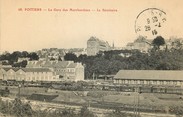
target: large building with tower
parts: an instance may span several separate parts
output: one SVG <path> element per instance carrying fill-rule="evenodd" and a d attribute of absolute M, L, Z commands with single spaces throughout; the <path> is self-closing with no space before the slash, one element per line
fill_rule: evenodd
<path fill-rule="evenodd" d="M 91 38 L 87 41 L 87 55 L 89 56 L 93 56 L 97 55 L 98 52 L 102 51 L 106 51 L 111 50 L 111 48 L 107 41 L 104 41 L 92 36 L 93 37 L 89 37 Z"/>
<path fill-rule="evenodd" d="M 138 37 L 133 43 L 129 43 L 126 45 L 126 49 L 129 50 L 138 50 L 142 52 L 149 52 L 147 51 L 153 47 L 151 45 L 152 41 L 153 40 L 148 40 L 142 37 Z"/>

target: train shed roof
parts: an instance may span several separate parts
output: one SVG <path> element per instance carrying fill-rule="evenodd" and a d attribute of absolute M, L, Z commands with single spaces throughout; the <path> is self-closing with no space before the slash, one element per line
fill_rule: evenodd
<path fill-rule="evenodd" d="M 141 80 L 181 80 L 182 82 L 183 78 L 183 71 L 179 70 L 120 70 L 114 77 L 114 79 L 126 79 Z"/>

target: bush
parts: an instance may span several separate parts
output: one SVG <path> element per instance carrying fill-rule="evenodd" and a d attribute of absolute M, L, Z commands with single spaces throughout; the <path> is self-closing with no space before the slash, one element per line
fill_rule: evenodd
<path fill-rule="evenodd" d="M 169 108 L 169 112 L 173 114 L 176 114 L 178 116 L 182 116 L 183 114 L 183 106 L 170 106 Z"/>
<path fill-rule="evenodd" d="M 32 109 L 29 103 L 23 104 L 19 98 L 14 98 L 16 99 L 12 102 L 6 101 L 5 102 L 0 99 L 0 112 L 4 114 L 11 115 L 13 115 L 17 117 L 32 117 Z"/>
<path fill-rule="evenodd" d="M 83 106 L 81 109 L 80 113 L 80 117 L 95 117 L 95 116 L 92 112 L 88 110 L 87 106 Z"/>
<path fill-rule="evenodd" d="M 26 117 L 24 116 L 31 117 L 32 115 L 32 111 L 33 111 L 29 103 L 23 104 L 19 98 L 15 98 L 15 100 L 13 102 L 13 110 L 14 114 L 18 117 Z"/>
<path fill-rule="evenodd" d="M 8 101 L 4 101 L 6 102 L 2 101 L 1 97 L 0 99 L 0 112 L 4 114 L 11 114 L 12 113 L 12 109 L 11 106 L 12 108 L 12 103 Z"/>
<path fill-rule="evenodd" d="M 133 114 L 129 113 L 121 112 L 122 111 L 118 108 L 116 108 L 113 112 L 107 115 L 107 117 L 134 117 L 135 116 L 135 117 L 140 117 L 140 115 L 136 115 L 136 116 Z"/>

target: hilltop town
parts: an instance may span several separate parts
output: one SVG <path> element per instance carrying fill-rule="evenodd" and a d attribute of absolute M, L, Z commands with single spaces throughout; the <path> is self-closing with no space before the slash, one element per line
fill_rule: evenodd
<path fill-rule="evenodd" d="M 15 51 L 12 53 L 6 52 L 2 53 L 0 57 L 1 63 L 5 73 L 11 69 L 14 72 L 18 72 L 22 71 L 25 75 L 27 71 L 31 72 L 36 71 L 33 69 L 38 69 L 43 74 L 41 75 L 30 78 L 24 78 L 24 76 L 20 76 L 23 78 L 18 80 L 38 81 L 36 80 L 55 81 L 64 80 L 77 81 L 89 79 L 93 79 L 93 74 L 95 78 L 101 75 L 115 75 L 119 70 L 124 69 L 159 69 L 166 70 L 182 69 L 181 66 L 174 65 L 175 69 L 170 65 L 165 66 L 161 68 L 161 64 L 171 64 L 171 61 L 165 61 L 156 67 L 147 65 L 151 63 L 144 63 L 140 65 L 133 66 L 129 61 L 132 58 L 139 54 L 139 55 L 136 59 L 140 61 L 151 55 L 154 48 L 153 39 L 146 39 L 140 36 L 133 42 L 126 45 L 126 47 L 115 47 L 114 42 L 111 45 L 106 41 L 99 39 L 93 36 L 88 39 L 86 44 L 88 48 L 76 48 L 66 49 L 50 48 L 46 48 L 33 52 L 21 51 L 23 52 Z M 161 51 L 156 51 L 157 55 L 161 53 L 166 54 L 167 52 L 162 51 L 168 51 L 171 53 L 172 50 L 181 50 L 182 48 L 183 39 L 181 38 L 172 37 L 169 39 L 163 39 L 166 41 L 161 45 L 159 49 Z M 43 72 L 47 72 L 48 71 L 52 74 L 51 78 L 42 78 L 43 76 L 46 77 Z M 9 76 L 4 75 L 3 77 L 1 74 L 1 79 L 7 79 L 8 81 Z M 14 75 L 9 78 L 12 80 L 17 80 Z M 148 58 L 154 59 L 151 57 L 157 57 L 152 55 Z M 102 61 L 96 60 L 96 58 L 102 59 Z M 105 66 L 106 72 L 101 66 Z M 95 68 L 97 65 L 98 63 L 99 69 Z M 114 64 L 118 64 L 118 66 L 112 65 Z M 166 67 L 171 67 L 171 68 L 166 69 Z M 117 58 L 113 58 L 116 56 Z M 142 59 L 139 57 L 143 57 Z M 135 62 L 135 60 L 131 62 Z M 159 55 L 162 56 L 164 55 Z"/>
<path fill-rule="evenodd" d="M 182 48 L 183 42 L 182 38 L 171 37 L 170 39 L 164 39 L 163 37 L 159 36 L 154 39 L 146 39 L 140 36 L 133 42 L 128 44 L 124 47 L 115 47 L 114 43 L 110 45 L 107 41 L 102 40 L 92 36 L 87 41 L 87 48 L 74 48 L 68 49 L 50 48 L 46 48 L 33 52 L 21 51 L 15 51 L 11 53 L 7 52 L 3 52 L 0 56 L 0 74 L 1 88 L 0 92 L 1 96 L 10 98 L 2 98 L 5 100 L 11 100 L 16 97 L 15 104 L 25 104 L 18 99 L 23 98 L 27 100 L 31 100 L 29 111 L 35 111 L 35 114 L 41 115 L 42 111 L 38 109 L 40 104 L 42 105 L 46 102 L 45 107 L 49 105 L 54 112 L 65 109 L 65 105 L 76 110 L 70 110 L 66 109 L 65 111 L 70 111 L 67 113 L 78 117 L 83 116 L 80 110 L 85 109 L 84 113 L 88 116 L 110 116 L 114 114 L 114 116 L 146 116 L 152 114 L 156 111 L 159 115 L 163 116 L 182 115 L 181 104 L 182 104 L 183 84 L 182 73 L 183 65 L 183 50 Z M 11 110 L 3 113 L 6 113 L 16 111 L 18 114 L 18 109 L 9 109 Z M 60 116 L 60 114 L 55 114 L 45 111 L 52 116 Z M 4 101 L 0 102 L 5 106 L 2 108 L 10 108 L 4 105 Z M 120 109 L 127 112 L 128 113 L 123 113 Z M 30 112 L 31 116 L 37 116 Z M 23 112 L 22 115 L 26 115 L 28 114 Z M 111 113 L 113 109 L 116 113 Z M 32 100 L 39 101 L 34 103 Z M 11 102 L 9 105 L 13 105 Z M 165 106 L 164 103 L 168 103 Z M 135 98 L 133 103 L 133 98 Z"/>

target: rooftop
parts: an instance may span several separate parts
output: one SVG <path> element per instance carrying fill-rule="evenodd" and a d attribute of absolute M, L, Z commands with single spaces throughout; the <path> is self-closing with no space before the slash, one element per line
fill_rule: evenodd
<path fill-rule="evenodd" d="M 47 68 L 18 68 L 10 67 L 8 68 L 1 68 L 5 70 L 5 71 L 9 71 L 11 69 L 16 72 L 17 71 L 21 69 L 22 70 L 26 72 L 51 72 L 51 70 Z"/>
<path fill-rule="evenodd" d="M 26 72 L 51 72 L 51 70 L 47 68 L 19 68 Z"/>
<path fill-rule="evenodd" d="M 67 68 L 75 68 L 77 65 L 77 63 L 72 63 L 68 65 Z"/>
<path fill-rule="evenodd" d="M 183 80 L 183 71 L 179 70 L 180 71 L 176 70 L 120 70 L 114 77 L 114 79 L 139 79 L 144 80 L 142 79 L 147 80 L 147 79 L 150 80 Z"/>

